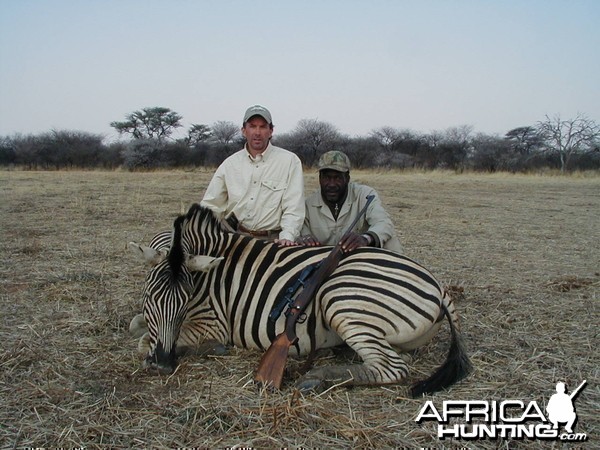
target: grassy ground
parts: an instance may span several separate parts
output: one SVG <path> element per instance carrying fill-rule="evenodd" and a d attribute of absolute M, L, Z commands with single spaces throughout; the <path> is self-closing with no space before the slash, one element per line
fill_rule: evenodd
<path fill-rule="evenodd" d="M 168 448 L 181 446 L 278 448 L 316 447 L 325 448 L 458 447 L 483 448 L 559 448 L 560 444 L 547 441 L 439 441 L 433 423 L 415 424 L 414 419 L 426 400 L 408 398 L 408 385 L 432 372 L 444 360 L 449 333 L 445 326 L 435 340 L 415 355 L 407 385 L 331 390 L 318 396 L 302 396 L 288 385 L 279 393 L 259 392 L 251 382 L 260 354 L 234 348 L 228 356 L 205 359 L 187 357 L 173 376 L 161 377 L 140 371 L 141 357 L 135 352 L 136 342 L 126 332 L 130 319 L 141 310 L 140 297 L 146 269 L 126 252 L 127 241 L 148 242 L 155 232 L 170 228 L 174 217 L 203 195 L 211 171 L 146 173 L 92 172 L 12 172 L 0 172 L 0 403 L 0 447 Z M 596 446 L 600 435 L 598 370 L 600 266 L 600 178 L 377 172 L 353 172 L 353 178 L 377 188 L 393 217 L 407 254 L 423 263 L 459 296 L 458 309 L 476 373 L 450 390 L 431 397 L 438 406 L 444 400 L 534 400 L 544 406 L 558 381 L 563 379 L 570 390 L 586 378 L 589 384 L 576 401 L 579 420 L 576 430 L 590 436 L 589 448 Z M 307 191 L 316 188 L 316 176 L 306 173 Z"/>

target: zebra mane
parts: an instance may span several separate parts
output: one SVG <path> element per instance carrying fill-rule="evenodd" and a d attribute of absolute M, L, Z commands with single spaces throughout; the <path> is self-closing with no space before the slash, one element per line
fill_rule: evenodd
<path fill-rule="evenodd" d="M 177 217 L 174 222 L 173 234 L 171 246 L 168 256 L 168 262 L 174 278 L 178 276 L 185 258 L 185 253 L 195 254 L 197 250 L 194 245 L 195 239 L 188 235 L 195 235 L 194 231 L 189 231 L 190 226 L 197 230 L 207 228 L 216 232 L 225 232 L 230 231 L 225 229 L 223 219 L 219 215 L 214 213 L 211 209 L 204 207 L 199 204 L 195 203 L 190 208 L 187 213 Z"/>
<path fill-rule="evenodd" d="M 170 250 L 168 254 L 168 263 L 171 270 L 172 278 L 177 279 L 184 261 L 184 254 L 181 239 L 183 223 L 186 217 L 187 216 L 181 215 L 175 220 L 174 225 L 172 241 Z"/>
<path fill-rule="evenodd" d="M 187 223 L 194 224 L 195 229 L 206 229 L 217 232 L 225 231 L 224 226 L 225 222 L 222 216 L 214 212 L 209 208 L 203 206 L 194 202 L 184 217 Z"/>

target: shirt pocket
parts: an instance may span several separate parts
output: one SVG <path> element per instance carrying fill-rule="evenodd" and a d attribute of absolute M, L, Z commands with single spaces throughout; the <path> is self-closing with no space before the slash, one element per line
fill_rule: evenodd
<path fill-rule="evenodd" d="M 273 209 L 280 208 L 282 199 L 284 193 L 287 188 L 287 183 L 281 181 L 271 180 L 262 180 L 261 183 L 261 194 L 260 192 L 261 204 L 266 208 Z"/>

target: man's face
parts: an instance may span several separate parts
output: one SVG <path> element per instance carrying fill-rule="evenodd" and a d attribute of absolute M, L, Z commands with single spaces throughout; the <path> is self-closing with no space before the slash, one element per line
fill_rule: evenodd
<path fill-rule="evenodd" d="M 344 199 L 346 193 L 349 180 L 349 172 L 341 172 L 329 169 L 324 169 L 319 172 L 319 179 L 322 195 L 326 201 L 333 203 L 337 203 Z"/>
<path fill-rule="evenodd" d="M 266 149 L 273 132 L 271 127 L 266 120 L 259 116 L 254 116 L 247 121 L 242 129 L 242 135 L 246 138 L 249 148 L 250 149 L 257 152 L 261 152 Z"/>

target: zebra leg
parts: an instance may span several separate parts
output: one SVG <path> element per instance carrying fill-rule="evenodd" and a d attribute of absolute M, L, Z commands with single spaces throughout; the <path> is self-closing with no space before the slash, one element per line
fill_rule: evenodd
<path fill-rule="evenodd" d="M 437 333 L 442 324 L 442 321 L 436 323 L 428 330 L 420 336 L 410 341 L 403 343 L 399 346 L 399 349 L 406 352 L 418 349 L 430 342 Z"/>
<path fill-rule="evenodd" d="M 310 371 L 296 383 L 296 387 L 303 391 L 310 390 L 321 391 L 335 384 L 344 384 L 345 386 L 389 384 L 401 381 L 408 374 L 408 366 L 404 360 L 385 339 L 383 336 L 376 336 L 372 334 L 372 330 L 363 330 L 357 333 L 354 329 L 354 334 L 346 339 L 347 343 L 363 361 L 361 364 L 318 367 Z"/>
<path fill-rule="evenodd" d="M 148 332 L 146 332 L 140 338 L 138 342 L 138 346 L 137 348 L 139 353 L 147 355 L 150 351 L 151 350 L 151 346 L 150 337 Z"/>
<path fill-rule="evenodd" d="M 143 314 L 140 313 L 133 318 L 130 323 L 129 328 L 130 333 L 134 338 L 138 338 L 144 335 L 144 333 L 147 333 L 148 329 L 147 325 L 144 318 Z"/>
<path fill-rule="evenodd" d="M 192 345 L 179 339 L 176 349 L 177 355 L 188 355 L 207 356 L 212 355 L 217 356 L 221 356 L 227 353 L 227 348 L 222 344 L 215 340 L 210 340 Z M 143 354 L 147 354 L 151 348 L 147 325 L 144 318 L 143 314 L 138 314 L 131 320 L 129 328 L 130 334 L 135 338 L 140 338 L 138 342 L 138 351 Z"/>
<path fill-rule="evenodd" d="M 228 353 L 226 346 L 219 342 L 214 340 L 209 340 L 194 345 L 180 344 L 180 342 L 177 343 L 176 350 L 177 355 L 182 356 L 199 356 L 203 357 L 208 356 L 222 356 Z"/>
<path fill-rule="evenodd" d="M 226 346 L 221 342 L 213 337 L 207 335 L 196 328 L 193 321 L 185 321 L 182 326 L 176 346 L 176 354 L 182 356 L 221 356 L 228 353 Z"/>

